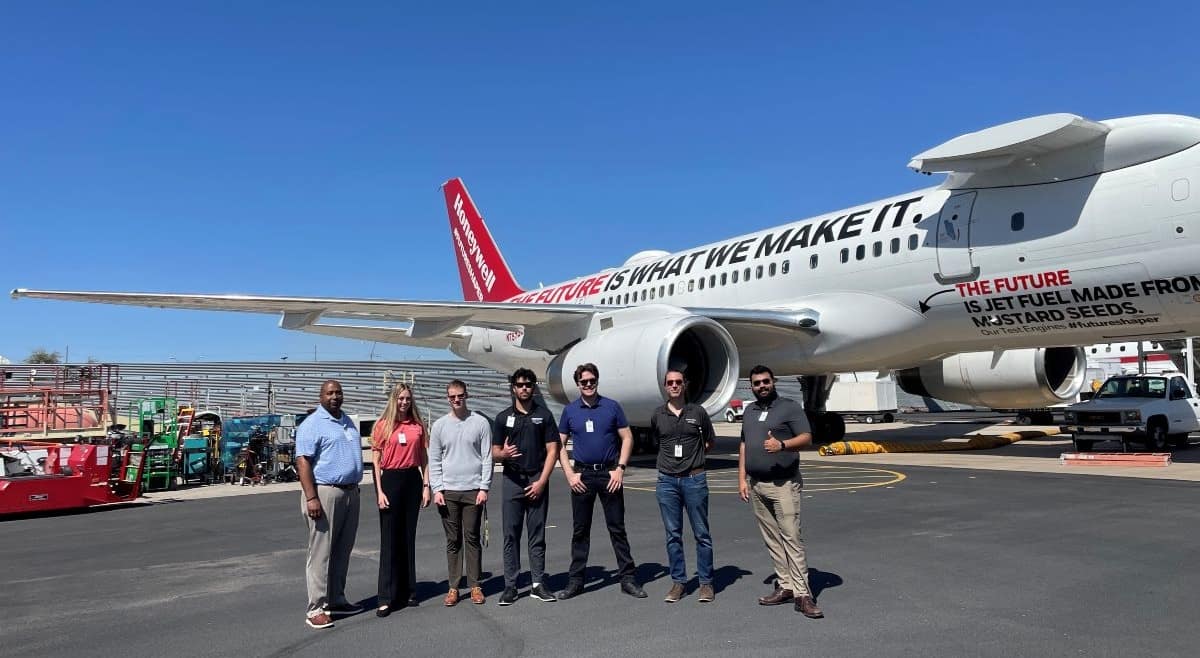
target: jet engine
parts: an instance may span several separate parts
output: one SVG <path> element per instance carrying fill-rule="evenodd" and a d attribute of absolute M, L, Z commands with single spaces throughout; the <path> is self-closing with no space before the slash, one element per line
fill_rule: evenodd
<path fill-rule="evenodd" d="M 620 402 L 631 425 L 646 427 L 655 408 L 665 401 L 662 385 L 667 370 L 679 370 L 685 373 L 688 382 L 687 399 L 704 407 L 710 416 L 717 417 L 733 394 L 737 381 L 739 364 L 736 346 L 728 331 L 715 321 L 666 304 L 618 310 L 598 316 L 588 336 L 555 357 L 547 369 L 548 389 L 552 396 L 564 404 L 579 397 L 579 392 L 574 383 L 574 373 L 577 366 L 588 362 L 596 364 L 600 375 L 600 392 Z"/>
<path fill-rule="evenodd" d="M 1074 400 L 1085 380 L 1086 354 L 1080 346 L 1010 350 L 1001 352 L 979 352 L 965 353 L 896 372 L 899 388 L 909 393 L 947 401 L 999 409 L 1016 409 L 1040 407 Z"/>

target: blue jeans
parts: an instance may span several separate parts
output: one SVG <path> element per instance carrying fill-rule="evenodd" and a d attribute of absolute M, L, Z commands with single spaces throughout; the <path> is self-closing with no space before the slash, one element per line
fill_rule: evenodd
<path fill-rule="evenodd" d="M 697 546 L 697 568 L 699 583 L 704 584 L 713 584 L 713 548 L 708 523 L 708 491 L 706 473 L 702 472 L 691 476 L 677 477 L 660 473 L 657 481 L 656 494 L 666 533 L 666 545 L 672 581 L 685 584 L 688 579 L 682 537 L 684 508 L 686 509 Z"/>

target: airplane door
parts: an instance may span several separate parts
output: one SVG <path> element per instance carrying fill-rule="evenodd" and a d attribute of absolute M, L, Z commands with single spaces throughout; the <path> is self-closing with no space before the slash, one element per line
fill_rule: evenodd
<path fill-rule="evenodd" d="M 973 263 L 970 236 L 973 203 L 976 197 L 975 191 L 951 195 L 940 210 L 936 232 L 936 249 L 939 272 L 935 277 L 939 283 L 949 284 L 973 280 L 978 277 L 980 269 Z"/>

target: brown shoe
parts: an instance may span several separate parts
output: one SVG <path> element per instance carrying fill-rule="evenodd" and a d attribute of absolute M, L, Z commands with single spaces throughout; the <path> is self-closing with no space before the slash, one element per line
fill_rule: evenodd
<path fill-rule="evenodd" d="M 793 594 L 792 590 L 784 589 L 776 589 L 769 595 L 758 598 L 759 605 L 770 606 L 781 605 L 793 600 Z"/>
<path fill-rule="evenodd" d="M 823 611 L 817 605 L 811 596 L 802 596 L 795 599 L 794 607 L 795 611 L 799 612 L 808 618 L 813 619 L 823 618 Z"/>
<path fill-rule="evenodd" d="M 331 616 L 322 610 L 318 610 L 316 614 L 306 615 L 306 624 L 315 629 L 323 629 L 328 628 L 334 625 Z"/>
<path fill-rule="evenodd" d="M 683 584 L 679 583 L 674 583 L 664 598 L 664 602 L 671 603 L 676 603 L 684 596 L 685 588 Z"/>
<path fill-rule="evenodd" d="M 444 600 L 444 605 L 447 607 L 453 607 L 458 603 L 459 599 L 459 593 L 457 589 L 450 589 L 447 594 Z"/>
<path fill-rule="evenodd" d="M 473 604 L 480 605 L 485 604 L 485 597 L 481 588 L 477 586 L 470 589 L 470 599 Z"/>
<path fill-rule="evenodd" d="M 715 592 L 713 586 L 710 584 L 700 584 L 697 600 L 702 603 L 712 602 L 715 597 Z"/>

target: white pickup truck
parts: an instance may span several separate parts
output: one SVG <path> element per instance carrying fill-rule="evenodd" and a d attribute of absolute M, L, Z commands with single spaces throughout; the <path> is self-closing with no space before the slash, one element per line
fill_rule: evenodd
<path fill-rule="evenodd" d="M 1070 405 L 1064 411 L 1064 424 L 1060 428 L 1062 432 L 1072 434 L 1076 451 L 1089 452 L 1096 441 L 1119 440 L 1127 452 L 1130 442 L 1140 443 L 1150 450 L 1163 450 L 1169 440 L 1176 447 L 1187 447 L 1189 432 L 1200 431 L 1200 403 L 1183 374 L 1170 372 L 1152 375 L 1122 375 L 1109 378 L 1090 400 Z"/>

